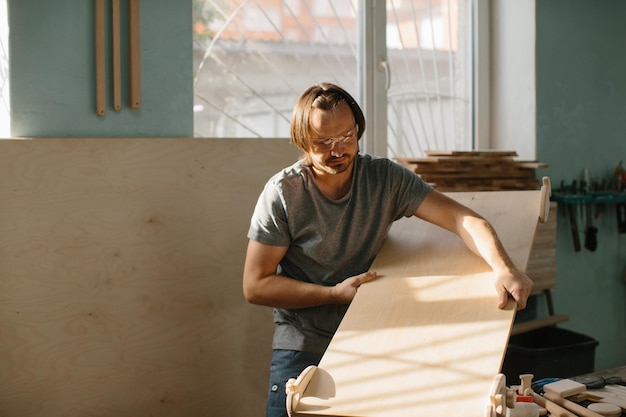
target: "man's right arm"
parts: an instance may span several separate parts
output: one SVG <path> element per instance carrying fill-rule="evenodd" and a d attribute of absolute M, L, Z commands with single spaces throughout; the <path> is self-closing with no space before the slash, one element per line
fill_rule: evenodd
<path fill-rule="evenodd" d="M 330 287 L 299 281 L 276 273 L 278 265 L 287 252 L 288 247 L 267 245 L 253 240 L 249 240 L 243 274 L 243 291 L 245 299 L 250 303 L 279 308 L 292 309 L 311 307 L 327 304 L 348 304 L 353 299 L 357 289 L 361 284 L 374 278 L 375 272 L 370 272 L 348 278 L 335 286 Z"/>

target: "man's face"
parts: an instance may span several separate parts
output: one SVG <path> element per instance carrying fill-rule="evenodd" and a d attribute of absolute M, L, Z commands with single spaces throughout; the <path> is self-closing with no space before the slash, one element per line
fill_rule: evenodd
<path fill-rule="evenodd" d="M 310 121 L 311 149 L 307 152 L 314 168 L 319 172 L 329 174 L 338 174 L 346 171 L 351 168 L 355 157 L 358 151 L 358 136 L 357 127 L 351 109 L 347 103 L 341 102 L 334 111 L 327 111 L 316 109 L 312 110 Z"/>

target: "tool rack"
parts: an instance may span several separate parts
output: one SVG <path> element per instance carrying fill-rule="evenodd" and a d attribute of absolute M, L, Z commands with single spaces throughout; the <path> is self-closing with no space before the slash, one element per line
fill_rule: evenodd
<path fill-rule="evenodd" d="M 615 191 L 608 190 L 604 191 L 593 191 L 582 193 L 574 193 L 559 191 L 552 192 L 551 201 L 557 202 L 567 212 L 573 239 L 574 249 L 577 252 L 581 250 L 579 232 L 577 208 L 585 207 L 587 221 L 586 228 L 586 233 L 594 233 L 598 231 L 591 224 L 591 218 L 597 216 L 598 212 L 593 216 L 591 214 L 591 207 L 602 206 L 609 204 L 614 204 L 616 208 L 617 226 L 619 233 L 626 233 L 626 191 Z M 585 247 L 591 251 L 595 250 L 595 244 L 589 244 L 589 236 L 586 236 Z"/>
<path fill-rule="evenodd" d="M 570 194 L 558 192 L 553 192 L 550 200 L 563 204 L 613 204 L 626 203 L 626 192 L 610 191 L 599 191 L 595 192 L 590 192 L 583 194 Z"/>

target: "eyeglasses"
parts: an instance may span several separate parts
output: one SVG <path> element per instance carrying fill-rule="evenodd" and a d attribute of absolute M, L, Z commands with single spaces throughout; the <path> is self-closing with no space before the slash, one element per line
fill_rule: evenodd
<path fill-rule="evenodd" d="M 355 125 L 353 129 L 348 132 L 344 135 L 338 137 L 315 140 L 312 141 L 312 145 L 316 150 L 323 151 L 327 151 L 333 148 L 334 144 L 348 144 L 352 143 L 355 139 L 358 129 L 358 125 Z"/>

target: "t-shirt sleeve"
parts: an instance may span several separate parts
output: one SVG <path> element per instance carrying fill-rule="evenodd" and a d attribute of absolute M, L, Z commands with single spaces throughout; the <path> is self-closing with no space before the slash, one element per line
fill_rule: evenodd
<path fill-rule="evenodd" d="M 396 182 L 395 187 L 398 200 L 397 204 L 401 209 L 402 216 L 407 217 L 412 216 L 426 197 L 433 189 L 431 185 L 425 182 L 415 173 L 407 168 L 392 161 L 390 161 L 394 173 L 392 177 Z"/>
<path fill-rule="evenodd" d="M 265 244 L 277 246 L 289 246 L 291 241 L 284 202 L 278 185 L 270 181 L 266 185 L 259 197 L 252 216 L 249 229 L 247 235 L 248 238 L 259 242 Z"/>

